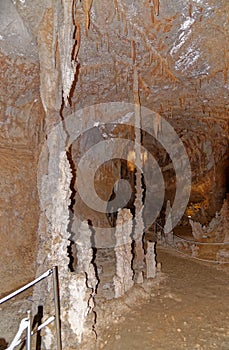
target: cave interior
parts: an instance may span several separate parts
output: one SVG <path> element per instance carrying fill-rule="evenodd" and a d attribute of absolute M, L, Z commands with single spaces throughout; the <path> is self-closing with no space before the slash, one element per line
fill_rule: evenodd
<path fill-rule="evenodd" d="M 59 280 L 61 330 L 63 349 L 132 349 L 130 339 L 125 345 L 115 332 L 105 341 L 99 339 L 115 321 L 115 312 L 119 310 L 120 315 L 118 323 L 127 317 L 127 299 L 131 308 L 152 293 L 165 278 L 171 278 L 163 264 L 174 254 L 186 261 L 213 269 L 218 266 L 227 291 L 226 277 L 229 260 L 229 155 L 228 150 L 229 128 L 229 4 L 228 0 L 105 0 L 0 0 L 0 182 L 1 188 L 0 235 L 1 253 L 0 258 L 1 298 L 54 266 L 58 266 Z M 2 305 L 0 327 L 0 349 L 6 349 L 16 333 L 22 315 L 28 307 L 35 318 L 45 312 L 46 320 L 54 311 L 51 279 L 46 279 L 18 300 Z M 229 338 L 229 321 L 226 315 L 223 325 L 228 342 L 220 336 L 214 346 L 211 340 L 190 342 L 186 346 L 176 345 L 176 337 L 160 345 L 155 339 L 143 349 L 227 349 Z M 54 349 L 56 340 L 54 326 L 49 324 L 36 343 L 36 349 Z M 156 295 L 149 303 L 158 303 Z M 224 304 L 229 303 L 225 296 Z"/>

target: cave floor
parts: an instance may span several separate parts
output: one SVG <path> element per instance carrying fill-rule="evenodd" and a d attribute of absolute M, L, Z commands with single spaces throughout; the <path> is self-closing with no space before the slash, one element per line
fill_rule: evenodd
<path fill-rule="evenodd" d="M 100 333 L 98 328 L 98 334 L 97 344 L 92 346 L 91 349 L 121 350 L 147 349 L 164 350 L 171 349 L 206 350 L 215 349 L 220 350 L 229 349 L 229 284 L 228 265 L 211 265 L 183 257 L 167 248 L 158 248 L 157 253 L 157 261 L 162 263 L 162 275 L 160 283 L 156 283 L 149 288 L 137 287 L 139 295 L 135 300 L 134 305 L 130 308 L 127 304 L 128 297 L 119 299 L 123 307 L 128 306 L 123 314 L 117 304 L 107 304 L 110 308 L 109 312 L 113 321 L 112 325 L 103 324 L 104 330 Z M 141 300 L 141 289 L 145 297 Z"/>
<path fill-rule="evenodd" d="M 136 285 L 122 298 L 104 301 L 100 304 L 99 299 L 96 307 L 97 317 L 96 331 L 97 335 L 97 342 L 90 336 L 82 345 L 81 350 L 95 350 L 99 349 L 112 350 L 153 350 L 181 349 L 194 350 L 209 350 L 213 349 L 222 350 L 229 350 L 229 265 L 214 265 L 184 257 L 171 249 L 159 247 L 157 251 L 157 261 L 162 263 L 162 273 L 158 274 L 157 278 L 145 281 L 142 285 Z M 4 338 L 9 342 L 18 327 L 17 317 L 11 319 L 20 307 L 20 314 L 25 315 L 26 309 L 30 306 L 29 295 L 26 295 L 26 300 L 10 303 L 10 308 L 1 307 L 0 330 L 0 350 L 5 348 L 1 342 Z M 111 259 L 109 263 L 113 266 Z"/>

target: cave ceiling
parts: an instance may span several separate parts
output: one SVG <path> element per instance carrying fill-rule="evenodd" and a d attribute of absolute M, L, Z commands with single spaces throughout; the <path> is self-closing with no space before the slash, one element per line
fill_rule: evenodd
<path fill-rule="evenodd" d="M 70 14 L 67 20 L 64 12 L 59 16 L 62 1 L 28 0 L 1 0 L 0 5 L 0 39 L 1 43 L 0 56 L 2 63 L 0 92 L 3 112 L 28 101 L 32 104 L 42 102 L 46 115 L 46 123 L 55 111 L 60 111 L 62 103 L 62 91 L 68 90 L 64 97 L 69 96 L 70 105 L 62 107 L 62 114 L 66 115 L 76 109 L 102 102 L 117 101 L 133 102 L 133 70 L 137 66 L 139 86 L 139 95 L 141 104 L 159 113 L 172 124 L 189 147 L 194 148 L 203 140 L 213 142 L 218 150 L 219 158 L 226 153 L 228 145 L 229 87 L 228 75 L 229 59 L 229 0 L 141 0 L 110 0 L 102 1 L 78 0 L 68 2 Z M 75 72 L 73 85 L 65 82 L 63 77 L 69 75 L 74 67 Z M 41 115 L 41 107 L 37 108 L 37 114 Z M 69 70 L 69 63 L 63 62 L 69 60 L 72 65 Z M 72 58 L 65 58 L 70 54 Z"/>

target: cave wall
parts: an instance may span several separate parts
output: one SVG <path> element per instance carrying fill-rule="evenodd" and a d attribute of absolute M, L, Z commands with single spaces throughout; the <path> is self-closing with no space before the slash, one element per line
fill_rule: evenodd
<path fill-rule="evenodd" d="M 227 13 L 229 4 L 227 0 L 189 1 L 179 0 L 172 4 L 170 0 L 152 1 L 106 1 L 106 8 L 103 1 L 71 1 L 7 0 L 0 3 L 1 17 L 0 25 L 1 95 L 0 135 L 1 147 L 0 170 L 2 191 L 1 208 L 1 246 L 4 253 L 1 257 L 5 264 L 3 275 L 10 269 L 11 276 L 18 276 L 18 280 L 11 278 L 6 290 L 12 289 L 34 273 L 33 268 L 37 237 L 39 241 L 36 264 L 37 275 L 54 264 L 60 265 L 60 279 L 62 287 L 61 301 L 65 348 L 72 348 L 74 344 L 69 335 L 75 334 L 79 343 L 83 333 L 85 319 L 78 316 L 86 311 L 92 291 L 85 287 L 86 280 L 85 271 L 75 275 L 70 273 L 67 251 L 70 235 L 68 228 L 69 222 L 70 189 L 73 172 L 67 157 L 69 137 L 65 123 L 71 113 L 97 103 L 116 101 L 134 102 L 134 71 L 138 72 L 139 95 L 138 100 L 145 106 L 158 113 L 172 124 L 186 146 L 192 168 L 193 182 L 191 201 L 203 206 L 208 220 L 222 204 L 226 186 L 225 173 L 227 166 L 228 140 L 228 33 Z M 49 313 L 51 283 L 47 283 L 35 290 L 34 296 L 46 305 Z M 51 326 L 45 337 L 45 348 L 51 348 L 54 341 Z M 62 126 L 63 139 L 49 137 L 57 124 Z M 112 185 L 109 181 L 105 192 L 102 183 L 98 185 L 98 192 L 110 195 Z M 88 114 L 79 114 L 79 129 L 87 122 Z M 28 273 L 20 275 L 17 269 L 28 265 Z M 161 162 L 170 179 L 170 164 Z M 91 127 L 98 117 L 92 113 Z M 103 171 L 97 178 L 104 181 Z M 90 320 L 87 330 L 91 328 L 94 321 Z M 115 169 L 115 177 L 119 172 L 119 164 Z M 45 145 L 45 137 L 51 141 Z M 150 140 L 147 146 L 154 148 Z"/>
<path fill-rule="evenodd" d="M 6 293 L 31 279 L 35 274 L 35 259 L 37 244 L 37 233 L 39 213 L 39 208 L 36 182 L 37 156 L 39 152 L 39 144 L 42 138 L 44 115 L 39 95 L 39 63 L 35 40 L 27 29 L 17 12 L 11 1 L 0 1 L 0 28 L 1 38 L 0 61 L 1 70 L 0 75 L 0 162 L 0 177 L 1 195 L 0 206 L 1 210 L 0 221 L 0 241 L 1 251 L 0 262 L 2 267 L 0 273 L 2 284 L 1 292 Z"/>

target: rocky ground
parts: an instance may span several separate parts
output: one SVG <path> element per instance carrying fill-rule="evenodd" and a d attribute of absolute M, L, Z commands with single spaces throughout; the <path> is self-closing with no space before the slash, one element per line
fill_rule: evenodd
<path fill-rule="evenodd" d="M 109 312 L 113 321 L 112 325 L 107 325 L 105 330 L 98 337 L 96 349 L 117 350 L 141 349 L 148 350 L 152 349 L 161 350 L 173 349 L 202 350 L 218 349 L 223 350 L 229 349 L 229 296 L 228 269 L 222 271 L 221 266 L 206 264 L 183 257 L 167 249 L 163 248 L 158 250 L 158 261 L 162 261 L 162 268 L 163 272 L 157 281 L 147 283 L 143 286 L 131 291 L 122 301 L 123 306 L 126 312 L 122 313 L 121 308 L 117 303 L 111 305 Z M 130 305 L 133 300 L 134 304 Z"/>
<path fill-rule="evenodd" d="M 92 350 L 96 349 L 117 350 L 141 349 L 148 350 L 154 349 L 159 350 L 181 349 L 192 350 L 227 350 L 229 346 L 229 299 L 228 268 L 224 265 L 214 265 L 192 260 L 182 256 L 168 248 L 158 248 L 157 260 L 162 263 L 162 271 L 156 279 L 148 280 L 143 285 L 135 286 L 124 298 L 104 301 L 102 306 L 97 305 L 97 322 L 96 326 L 97 340 L 84 339 L 82 350 Z M 10 340 L 17 329 L 17 319 L 25 316 L 26 309 L 30 307 L 31 301 L 28 293 L 24 296 L 26 301 L 17 300 L 1 308 L 0 327 L 0 350 L 5 349 L 5 345 Z"/>

